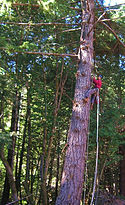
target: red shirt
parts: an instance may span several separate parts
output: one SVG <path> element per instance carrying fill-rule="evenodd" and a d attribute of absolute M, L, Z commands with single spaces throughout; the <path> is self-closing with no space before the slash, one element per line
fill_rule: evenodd
<path fill-rule="evenodd" d="M 94 85 L 95 83 L 95 88 L 99 88 L 100 89 L 102 85 L 102 81 L 100 80 L 96 80 L 94 77 L 93 80 Z"/>

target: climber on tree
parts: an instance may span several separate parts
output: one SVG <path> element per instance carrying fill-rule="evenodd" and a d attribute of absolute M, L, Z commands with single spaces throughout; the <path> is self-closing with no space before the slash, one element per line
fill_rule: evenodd
<path fill-rule="evenodd" d="M 93 82 L 95 85 L 95 86 L 93 89 L 89 89 L 85 94 L 84 102 L 87 103 L 90 96 L 93 95 L 91 99 L 91 109 L 93 109 L 94 101 L 95 103 L 96 96 L 99 96 L 99 91 L 102 85 L 102 81 L 101 78 L 102 80 L 102 75 L 99 75 L 96 81 L 95 77 L 93 78 Z"/>

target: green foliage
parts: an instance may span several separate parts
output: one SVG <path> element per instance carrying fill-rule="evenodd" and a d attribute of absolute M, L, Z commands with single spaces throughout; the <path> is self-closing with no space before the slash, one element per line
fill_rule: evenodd
<path fill-rule="evenodd" d="M 6 157 L 8 153 L 8 147 L 11 148 L 12 138 L 13 133 L 11 133 L 12 113 L 16 92 L 21 95 L 19 112 L 18 131 L 15 133 L 16 139 L 14 169 L 15 178 L 19 171 L 19 166 L 24 139 L 25 139 L 23 154 L 23 160 L 21 176 L 21 195 L 25 197 L 27 193 L 22 185 L 26 178 L 28 159 L 28 151 L 30 152 L 29 157 L 30 164 L 29 187 L 29 192 L 33 193 L 33 199 L 36 199 L 36 204 L 41 203 L 41 192 L 40 167 L 41 157 L 44 157 L 44 162 L 46 161 L 51 137 L 53 135 L 53 141 L 51 151 L 49 169 L 47 177 L 47 188 L 49 204 L 55 204 L 55 191 L 56 183 L 55 179 L 59 178 L 58 185 L 60 181 L 64 159 L 64 155 L 62 151 L 67 141 L 68 130 L 72 113 L 72 101 L 74 96 L 75 82 L 75 75 L 77 67 L 76 59 L 65 57 L 35 55 L 23 53 L 27 51 L 36 52 L 59 53 L 77 53 L 79 46 L 80 31 L 68 32 L 68 29 L 78 28 L 80 25 L 72 26 L 60 26 L 56 25 L 46 26 L 47 25 L 38 26 L 38 23 L 49 23 L 54 22 L 63 23 L 81 23 L 80 13 L 70 8 L 72 6 L 80 8 L 80 4 L 73 1 L 61 0 L 39 1 L 35 0 L 31 1 L 23 0 L 18 1 L 1 1 L 1 8 L 4 8 L 1 13 L 1 18 L 4 23 L 0 25 L 1 32 L 0 43 L 0 125 L 0 146 L 5 148 Z M 103 84 L 100 93 L 100 113 L 99 138 L 99 161 L 98 172 L 100 175 L 105 160 L 107 160 L 106 164 L 105 171 L 101 180 L 101 188 L 104 189 L 109 185 L 108 170 L 112 177 L 112 188 L 116 177 L 119 181 L 119 172 L 118 168 L 121 157 L 118 150 L 120 145 L 125 145 L 124 135 L 121 131 L 124 126 L 124 118 L 125 114 L 123 97 L 125 93 L 125 82 L 124 78 L 125 70 L 124 54 L 122 46 L 119 44 L 113 34 L 106 30 L 103 25 L 97 24 L 95 32 L 95 72 L 103 74 Z M 89 158 L 88 159 L 88 189 L 87 194 L 91 193 L 94 173 L 96 149 L 96 103 L 93 111 L 91 111 L 90 128 Z M 111 24 L 119 37 L 123 42 L 125 33 L 124 18 L 120 18 L 123 14 L 124 7 L 119 11 L 115 11 L 108 13 L 108 18 L 112 19 Z M 59 111 L 55 122 L 54 120 L 54 112 L 61 95 L 62 82 L 67 74 L 67 79 L 64 88 Z M 1 176 L 0 197 L 2 197 L 3 187 L 6 173 L 5 169 L 0 161 L 2 175 Z M 96 16 L 99 17 L 101 12 L 98 7 L 96 10 Z M 24 5 L 13 6 L 14 3 L 28 4 Z M 19 25 L 19 23 L 28 23 L 28 26 Z M 59 173 L 57 173 L 58 161 L 59 156 Z M 53 128 L 55 123 L 55 132 L 53 133 Z M 55 98 L 58 89 L 58 98 Z M 11 24 L 6 24 L 6 22 L 14 22 Z M 27 119 L 27 112 L 30 113 Z"/>
<path fill-rule="evenodd" d="M 4 132 L 0 131 L 0 149 L 4 147 L 6 145 L 9 149 L 10 144 L 11 145 L 12 140 L 11 137 L 13 135 L 8 132 Z"/>

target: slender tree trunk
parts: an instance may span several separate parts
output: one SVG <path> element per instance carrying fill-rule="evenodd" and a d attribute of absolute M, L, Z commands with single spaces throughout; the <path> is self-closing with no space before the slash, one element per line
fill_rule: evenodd
<path fill-rule="evenodd" d="M 44 130 L 43 141 L 42 148 L 43 152 L 42 150 L 41 163 L 40 167 L 41 183 L 41 192 L 39 200 L 39 204 L 40 203 L 42 198 L 42 204 L 46 204 L 45 205 L 47 204 L 47 193 L 46 186 L 46 182 L 44 178 L 44 173 L 45 163 L 47 152 L 47 145 L 46 147 L 47 143 L 47 122 L 46 124 L 47 118 L 47 108 L 46 93 L 46 71 L 45 73 L 43 68 L 44 78 L 44 92 L 45 90 L 44 95 L 45 111 L 45 115 Z"/>
<path fill-rule="evenodd" d="M 6 169 L 8 179 L 10 188 L 11 188 L 13 200 L 16 201 L 18 200 L 17 191 L 16 186 L 13 175 L 13 171 L 11 167 L 6 159 L 4 155 L 4 151 L 2 150 L 0 150 L 0 157 Z M 1 205 L 7 204 L 2 202 L 1 201 Z"/>
<path fill-rule="evenodd" d="M 17 180 L 18 176 L 17 178 L 18 172 L 18 167 L 19 153 L 19 149 L 20 147 L 19 142 L 18 142 L 16 154 L 16 155 L 15 159 L 16 157 L 15 164 L 16 164 L 15 167 L 15 173 L 16 185 L 17 191 L 18 193 Z"/>
<path fill-rule="evenodd" d="M 80 54 L 80 61 L 78 69 L 76 76 L 77 77 L 76 84 L 74 100 L 72 115 L 71 121 L 68 138 L 68 146 L 65 159 L 63 174 L 61 184 L 60 194 L 59 195 L 56 202 L 56 205 L 80 205 L 80 201 L 82 196 L 82 192 L 84 175 L 85 159 L 86 145 L 88 133 L 89 112 L 90 110 L 90 102 L 84 104 L 84 99 L 86 91 L 90 88 L 91 69 L 93 66 L 93 28 L 94 16 L 93 12 L 94 6 L 94 0 L 89 0 L 85 2 L 81 0 L 82 12 L 83 10 L 82 19 L 81 39 Z"/>
<path fill-rule="evenodd" d="M 4 89 L 0 96 L 1 100 L 0 107 L 0 130 L 1 128 L 3 132 L 4 128 Z"/>
<path fill-rule="evenodd" d="M 10 131 L 12 132 L 16 132 L 12 135 L 12 143 L 11 148 L 9 148 L 8 152 L 8 156 L 7 161 L 9 165 L 13 172 L 13 167 L 15 151 L 16 139 L 16 134 L 18 126 L 18 119 L 20 103 L 20 93 L 19 95 L 16 89 L 16 94 L 13 105 L 12 112 L 11 127 Z M 2 196 L 1 204 L 5 204 L 9 201 L 10 185 L 9 181 L 8 176 L 11 176 L 7 174 L 8 172 L 8 171 L 7 169 L 6 171 L 6 175 L 5 179 L 4 188 Z M 6 166 L 6 169 L 8 168 L 8 166 Z M 13 192 L 12 194 L 14 194 Z M 16 196 L 16 193 L 15 194 Z"/>
<path fill-rule="evenodd" d="M 33 189 L 34 177 L 33 173 L 34 169 L 33 161 L 34 161 L 32 158 L 31 167 L 31 195 L 33 193 Z"/>
<path fill-rule="evenodd" d="M 28 100 L 27 105 L 28 106 L 27 109 L 28 114 L 27 116 L 27 120 L 28 134 L 28 142 L 27 151 L 27 155 L 26 170 L 26 179 L 27 185 L 30 181 L 30 165 L 31 161 L 30 163 L 31 155 L 30 157 L 31 153 L 31 106 L 30 108 L 31 104 L 31 101 L 30 90 L 28 90 L 27 96 L 28 94 L 27 98 L 27 102 Z M 28 187 L 29 189 L 29 186 Z"/>
<path fill-rule="evenodd" d="M 22 166 L 23 162 L 24 152 L 25 147 L 26 135 L 27 126 L 28 114 L 28 108 L 29 110 L 28 106 L 29 108 L 28 102 L 29 104 L 28 97 L 28 93 L 27 94 L 27 108 L 25 120 L 24 128 L 23 135 L 22 144 L 22 148 L 20 154 L 19 169 L 16 181 L 18 191 L 20 191 L 20 199 L 22 197 L 21 194 L 21 184 L 20 186 L 21 178 Z M 28 92 L 28 89 L 27 91 Z"/>
<path fill-rule="evenodd" d="M 60 154 L 59 150 L 60 146 L 60 134 L 58 130 L 58 139 L 57 152 L 57 167 L 56 180 L 55 194 L 55 202 L 58 194 L 58 190 L 59 178 L 59 170 L 60 158 Z"/>

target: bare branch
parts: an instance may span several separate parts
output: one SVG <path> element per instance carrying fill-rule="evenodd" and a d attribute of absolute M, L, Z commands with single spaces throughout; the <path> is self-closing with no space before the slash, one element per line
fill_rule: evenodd
<path fill-rule="evenodd" d="M 62 33 L 67 32 L 75 31 L 80 30 L 82 29 L 80 28 L 76 28 L 74 29 L 70 29 L 62 31 Z"/>
<path fill-rule="evenodd" d="M 73 101 L 71 97 L 66 93 L 65 88 L 64 91 L 64 95 L 67 96 L 67 97 L 73 104 Z"/>
<path fill-rule="evenodd" d="M 58 23 L 54 22 L 50 23 L 24 23 L 20 22 L 22 23 L 12 22 L 0 22 L 0 24 L 12 24 L 10 25 L 14 24 L 12 25 L 26 26 L 41 26 L 45 25 L 50 26 L 48 25 L 62 26 L 72 26 L 79 25 L 81 24 L 75 23 L 76 24 L 62 23 Z"/>
<path fill-rule="evenodd" d="M 48 53 L 36 52 L 28 51 L 30 52 L 26 51 L 24 52 L 19 52 L 17 53 L 31 54 L 40 55 L 49 56 L 53 55 L 54 56 L 59 56 L 63 57 L 67 56 L 72 57 L 76 57 L 79 55 L 73 54 L 69 54 L 63 53 L 65 54 L 53 53 Z"/>
<path fill-rule="evenodd" d="M 26 54 L 40 55 L 47 56 L 52 56 L 50 55 L 56 56 L 67 57 L 65 56 L 72 57 L 78 57 L 78 55 L 76 54 L 69 54 L 63 53 L 65 54 L 53 53 L 46 53 L 42 52 L 30 51 L 16 51 L 12 50 L 12 52 Z M 7 48 L 0 47 L 0 50 L 7 50 Z"/>
<path fill-rule="evenodd" d="M 40 5 L 38 4 L 34 4 L 22 3 L 14 3 L 11 5 L 15 7 L 16 6 L 27 6 L 36 7 L 40 7 Z"/>
<path fill-rule="evenodd" d="M 82 11 L 82 9 L 80 8 L 70 7 L 70 9 L 75 10 Z"/>
<path fill-rule="evenodd" d="M 98 21 L 105 26 L 109 31 L 111 31 L 116 38 L 119 43 L 124 47 L 125 47 L 125 45 L 120 39 L 112 28 L 108 25 L 102 21 Z M 97 1 L 99 0 L 96 0 L 97 3 L 100 9 L 104 12 L 104 7 L 102 8 L 99 2 Z"/>
<path fill-rule="evenodd" d="M 123 4 L 118 4 L 111 6 L 105 6 L 105 8 L 115 8 L 120 6 L 125 5 L 125 3 L 121 3 Z"/>
<path fill-rule="evenodd" d="M 112 21 L 123 18 L 125 17 L 125 15 L 121 16 L 120 16 L 116 18 L 110 19 L 103 19 L 99 21 L 104 21 L 102 22 L 107 21 Z"/>
<path fill-rule="evenodd" d="M 97 20 L 93 25 L 91 29 L 90 30 L 87 35 L 89 35 L 89 34 L 93 29 L 94 27 L 100 20 L 106 13 L 105 11 Z"/>
<path fill-rule="evenodd" d="M 39 8 L 41 6 L 39 4 L 35 4 L 23 3 L 14 3 L 11 5 L 15 7 L 18 6 L 28 6 L 35 7 Z M 110 8 L 108 9 L 112 8 L 115 8 L 120 6 L 125 5 L 125 3 L 121 3 L 123 4 L 119 4 L 112 6 L 102 6 L 105 8 Z M 71 9 L 76 10 L 80 10 L 81 12 L 81 8 L 70 7 Z M 75 4 L 78 2 L 70 2 L 70 4 L 76 3 Z"/>

